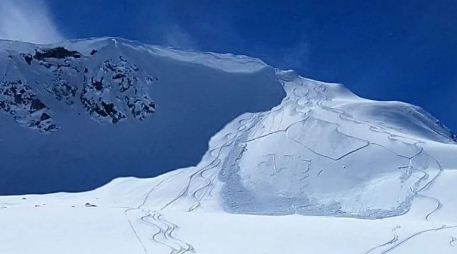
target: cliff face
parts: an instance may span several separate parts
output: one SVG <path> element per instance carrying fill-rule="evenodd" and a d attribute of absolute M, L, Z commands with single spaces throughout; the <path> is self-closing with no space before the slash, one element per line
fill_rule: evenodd
<path fill-rule="evenodd" d="M 2 169 L 0 173 L 0 194 L 41 193 L 60 191 L 79 191 L 93 189 L 117 177 L 124 176 L 150 177 L 181 167 L 195 165 L 207 149 L 209 139 L 226 124 L 242 113 L 268 110 L 279 103 L 285 93 L 275 77 L 274 70 L 258 60 L 246 57 L 205 53 L 185 52 L 140 44 L 116 38 L 102 38 L 65 42 L 54 45 L 37 45 L 8 41 L 0 41 L 0 91 L 1 145 L 9 147 L 2 150 Z"/>

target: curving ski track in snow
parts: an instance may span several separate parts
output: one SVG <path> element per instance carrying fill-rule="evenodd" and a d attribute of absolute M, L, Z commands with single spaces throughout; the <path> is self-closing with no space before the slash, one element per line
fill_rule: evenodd
<path fill-rule="evenodd" d="M 155 185 L 148 191 L 143 200 L 141 204 L 134 208 L 127 208 L 124 213 L 128 221 L 129 225 L 137 240 L 142 247 L 145 254 L 149 254 L 148 249 L 142 239 L 129 217 L 129 212 L 133 211 L 137 211 L 146 212 L 147 214 L 138 218 L 147 225 L 155 227 L 159 230 L 157 233 L 153 234 L 151 238 L 154 242 L 159 243 L 165 245 L 171 249 L 170 254 L 183 254 L 187 252 L 193 252 L 193 246 L 180 240 L 176 238 L 172 235 L 178 228 L 178 226 L 172 223 L 161 218 L 163 216 L 157 212 L 150 212 L 143 209 L 151 194 L 159 187 L 164 183 L 170 180 L 183 172 L 178 172 L 171 176 L 165 178 Z M 159 235 L 162 235 L 163 241 L 157 241 L 156 237 Z M 152 218 L 152 221 L 148 220 L 148 218 Z M 176 247 L 177 244 L 180 247 Z"/>
<path fill-rule="evenodd" d="M 394 244 L 390 247 L 386 249 L 381 252 L 382 254 L 389 253 L 393 251 L 400 246 L 404 245 L 406 243 L 410 240 L 420 235 L 432 232 L 436 232 L 449 229 L 457 228 L 457 226 L 450 226 L 442 225 L 442 226 L 434 228 L 427 229 L 425 230 L 419 231 L 413 234 Z"/>
<path fill-rule="evenodd" d="M 428 199 L 436 203 L 436 207 L 431 211 L 426 214 L 425 217 L 426 220 L 429 221 L 432 215 L 437 211 L 441 209 L 443 205 L 442 204 L 437 198 L 432 197 L 422 194 L 417 194 L 417 197 L 421 198 Z"/>
<path fill-rule="evenodd" d="M 143 222 L 156 228 L 157 232 L 152 235 L 151 239 L 155 242 L 159 244 L 163 245 L 169 248 L 170 250 L 169 254 L 183 254 L 191 252 L 191 253 L 195 252 L 193 246 L 180 240 L 173 235 L 178 228 L 178 226 L 164 219 L 162 214 L 155 211 L 146 214 L 140 218 Z"/>
<path fill-rule="evenodd" d="M 365 252 L 363 253 L 366 254 L 371 254 L 379 249 L 380 249 L 387 246 L 391 245 L 395 243 L 399 240 L 399 237 L 397 233 L 395 232 L 401 227 L 397 225 L 397 226 L 392 229 L 393 236 L 390 240 L 386 242 L 376 246 L 372 248 Z"/>

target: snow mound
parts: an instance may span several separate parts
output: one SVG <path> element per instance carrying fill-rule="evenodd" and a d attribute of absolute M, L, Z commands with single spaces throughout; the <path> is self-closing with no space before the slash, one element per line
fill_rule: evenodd
<path fill-rule="evenodd" d="M 172 177 L 151 193 L 146 202 L 146 206 L 164 210 L 184 210 L 223 211 L 231 213 L 276 215 L 283 214 L 325 215 L 374 219 L 401 215 L 409 211 L 415 197 L 421 192 L 429 188 L 444 169 L 440 163 L 457 164 L 457 159 L 450 156 L 439 162 L 433 155 L 435 149 L 428 144 L 439 144 L 455 150 L 455 145 L 450 131 L 443 127 L 426 113 L 414 106 L 402 103 L 391 104 L 386 118 L 380 115 L 386 103 L 366 100 L 356 96 L 340 85 L 329 84 L 305 79 L 289 72 L 278 71 L 276 75 L 285 88 L 287 95 L 280 105 L 267 112 L 244 114 L 233 121 L 211 139 L 210 148 L 201 161 L 196 167 L 180 171 L 180 175 Z M 176 186 L 183 186 L 177 192 Z"/>

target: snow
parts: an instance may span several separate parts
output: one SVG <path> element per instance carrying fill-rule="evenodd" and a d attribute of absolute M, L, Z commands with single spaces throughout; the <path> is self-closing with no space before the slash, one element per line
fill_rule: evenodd
<path fill-rule="evenodd" d="M 97 48 L 112 44 L 118 47 L 127 47 L 143 53 L 148 53 L 152 55 L 158 56 L 186 63 L 206 66 L 207 67 L 225 72 L 232 73 L 246 74 L 260 71 L 265 68 L 272 68 L 259 59 L 241 55 L 235 55 L 228 53 L 223 54 L 210 52 L 196 52 L 188 50 L 179 50 L 167 47 L 162 47 L 144 44 L 139 42 L 131 41 L 120 38 L 115 38 L 107 37 L 105 38 L 96 38 L 80 40 L 74 40 L 67 43 L 61 43 L 48 45 L 48 46 L 65 45 L 83 52 L 89 53 L 88 48 Z"/>
<path fill-rule="evenodd" d="M 208 53 L 203 54 L 199 52 L 176 50 L 169 48 L 153 47 L 148 48 L 156 54 L 166 57 L 185 62 L 199 64 L 226 72 L 233 73 L 250 73 L 257 72 L 263 69 L 269 67 L 265 63 L 258 59 L 245 56 L 241 55 L 235 55 L 227 53 L 226 54 Z"/>
<path fill-rule="evenodd" d="M 136 93 L 123 93 L 129 98 L 146 98 L 158 104 L 154 112 L 139 111 L 138 118 L 124 110 L 129 107 L 116 99 L 124 85 L 113 81 L 102 85 L 108 90 L 95 88 L 90 94 L 94 102 L 110 101 L 126 116 L 117 123 L 103 114 L 96 115 L 85 109 L 72 97 L 67 98 L 75 104 L 68 105 L 42 91 L 40 85 L 31 85 L 27 94 L 42 99 L 59 128 L 55 131 L 44 135 L 7 119 L 6 115 L 1 116 L 2 144 L 12 144 L 1 149 L 6 179 L 12 179 L 15 173 L 27 174 L 23 165 L 38 165 L 45 183 L 56 183 L 45 178 L 57 176 L 55 170 L 65 172 L 73 167 L 74 173 L 62 185 L 84 179 L 79 171 L 101 167 L 95 174 L 107 174 L 107 170 L 121 166 L 127 171 L 142 163 L 143 168 L 160 168 L 168 158 L 179 160 L 179 148 L 188 152 L 198 142 L 209 142 L 200 161 L 193 164 L 188 160 L 179 168 L 153 178 L 118 177 L 107 184 L 87 192 L 0 196 L 0 253 L 218 253 L 324 253 L 457 253 L 457 203 L 455 199 L 457 175 L 457 147 L 453 133 L 425 111 L 413 105 L 397 102 L 377 102 L 358 97 L 341 85 L 325 83 L 304 78 L 292 71 L 275 70 L 258 60 L 247 57 L 182 51 L 145 45 L 116 38 L 103 38 L 65 42 L 59 45 L 83 53 L 82 60 L 70 60 L 70 66 L 86 66 L 88 74 L 97 73 L 94 78 L 106 80 L 113 76 L 103 67 L 113 59 L 117 59 L 113 70 L 136 80 L 132 86 Z M 44 81 L 51 74 L 32 61 L 33 73 L 29 72 L 18 51 L 13 58 L 19 70 L 12 75 L 31 82 Z M 27 144 L 36 152 L 25 152 L 22 141 L 14 138 L 18 136 L 32 141 Z M 160 85 L 148 89 L 148 76 L 157 76 Z M 2 42 L 0 52 L 14 50 L 14 42 Z M 30 164 L 6 158 L 19 154 L 26 157 Z M 217 102 L 229 95 L 228 106 L 218 110 Z M 20 43 L 19 49 L 34 47 Z M 58 154 L 62 160 L 51 157 L 52 152 Z M 88 56 L 93 48 L 97 49 L 92 58 Z M 61 80 L 74 80 L 78 74 Z M 189 110 L 171 110 L 179 106 Z M 191 89 L 185 86 L 186 81 L 193 85 Z M 191 139 L 200 132 L 207 133 Z"/>
<path fill-rule="evenodd" d="M 215 253 L 298 253 L 308 252 L 321 253 L 455 253 L 455 248 L 448 244 L 457 233 L 457 229 L 452 228 L 433 231 L 442 227 L 441 223 L 452 222 L 452 220 L 443 220 L 427 221 L 419 217 L 402 217 L 377 220 L 292 215 L 282 216 L 260 216 L 222 213 L 192 212 L 169 211 L 163 214 L 161 220 L 180 226 L 171 234 L 179 241 L 169 241 L 160 234 L 155 237 L 157 242 L 150 239 L 158 232 L 158 227 L 164 228 L 164 225 L 151 219 L 157 226 L 147 224 L 138 219 L 143 213 L 128 212 L 126 216 L 124 208 L 86 207 L 74 207 L 59 205 L 25 209 L 21 207 L 4 209 L 0 210 L 0 221 L 3 226 L 0 230 L 1 238 L 0 252 L 6 253 L 144 253 L 143 244 L 149 253 L 170 253 L 171 249 L 168 244 L 176 249 L 189 243 L 195 252 L 204 254 Z M 129 217 L 140 237 L 139 241 L 129 226 Z M 393 244 L 377 248 L 376 247 L 392 240 Z M 419 232 L 425 232 L 415 237 L 407 238 Z M 392 251 L 384 252 L 393 247 Z M 16 221 L 21 223 L 11 223 Z"/>
<path fill-rule="evenodd" d="M 74 208 L 74 209 L 55 207 L 45 207 L 38 209 L 31 208 L 5 209 L 0 212 L 0 221 L 2 228 L 0 233 L 1 237 L 0 253 L 96 253 L 142 253 L 141 246 L 138 245 L 135 236 L 131 234 L 131 229 L 123 213 L 115 209 L 96 209 L 96 211 L 83 208 Z M 12 224 L 11 221 L 20 221 L 20 224 Z"/>

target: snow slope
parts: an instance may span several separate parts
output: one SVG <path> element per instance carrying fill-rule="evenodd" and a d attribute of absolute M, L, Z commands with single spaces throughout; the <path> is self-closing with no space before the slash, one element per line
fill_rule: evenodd
<path fill-rule="evenodd" d="M 108 137 L 121 139 L 124 145 L 130 147 L 139 145 L 118 134 L 149 138 L 146 129 L 134 129 L 139 122 L 150 128 L 176 128 L 181 126 L 157 124 L 159 111 L 173 105 L 171 96 L 162 96 L 147 87 L 150 73 L 130 74 L 148 70 L 148 65 L 157 67 L 155 76 L 171 76 L 161 85 L 178 89 L 172 77 L 181 75 L 196 84 L 195 71 L 200 70 L 204 83 L 212 75 L 213 84 L 239 82 L 240 87 L 233 87 L 232 105 L 238 96 L 247 96 L 244 103 L 235 103 L 240 115 L 219 119 L 227 124 L 210 139 L 208 149 L 199 163 L 152 178 L 118 178 L 95 190 L 78 193 L 59 193 L 42 195 L 0 196 L 0 253 L 280 253 L 457 253 L 457 203 L 455 199 L 457 175 L 457 148 L 455 135 L 421 108 L 401 102 L 379 102 L 360 98 L 342 86 L 306 79 L 291 71 L 275 70 L 258 60 L 246 57 L 208 53 L 185 52 L 140 44 L 119 39 L 104 38 L 66 42 L 60 45 L 69 50 L 78 52 L 86 63 L 80 63 L 96 81 L 113 79 L 98 90 L 92 81 L 77 90 L 87 90 L 88 106 L 84 106 L 84 91 L 79 94 L 78 108 L 62 110 L 58 103 L 37 110 L 29 104 L 14 105 L 16 111 L 33 110 L 18 117 L 13 114 L 16 125 L 0 126 L 7 131 L 28 130 L 31 136 L 46 140 L 61 135 L 53 146 L 63 148 L 63 158 L 67 160 L 64 143 L 73 144 L 66 129 L 75 125 L 80 128 L 80 118 L 75 123 L 73 111 L 86 116 L 84 121 L 94 127 L 82 132 L 97 148 L 97 143 L 104 142 L 93 129 L 101 129 Z M 127 104 L 115 99 L 119 93 L 132 99 L 141 98 L 139 105 L 155 102 L 152 112 L 140 105 L 138 113 Z M 38 113 L 55 116 L 56 128 L 48 131 L 49 120 L 29 128 L 19 127 L 36 119 Z M 102 114 L 90 110 L 104 102 L 113 104 L 122 117 L 115 121 L 117 114 Z M 4 51 L 28 52 L 37 46 L 4 42 L 0 48 Z M 134 153 L 126 155 L 126 166 L 136 163 L 134 159 L 157 158 L 149 155 L 148 143 L 141 143 L 140 148 L 145 152 L 130 160 Z M 199 122 L 197 111 L 187 117 L 188 124 L 199 124 L 202 132 L 218 129 Z M 204 92 L 207 98 L 218 97 L 217 90 L 203 84 L 191 97 Z M 127 87 L 131 77 L 135 92 L 122 93 L 123 82 L 113 80 L 118 73 L 122 74 Z M 109 143 L 103 150 L 118 155 L 120 143 Z M 41 71 L 33 75 L 20 73 L 27 82 L 45 77 Z M 216 100 L 201 100 L 201 109 L 211 107 Z M 282 95 L 278 90 L 285 91 L 285 97 L 270 110 L 269 105 Z M 168 140 L 179 139 L 182 130 L 173 130 Z M 107 65 L 102 62 L 119 56 L 119 61 Z M 175 154 L 172 148 L 161 153 L 172 158 Z M 94 164 L 108 169 L 114 165 L 109 163 Z M 62 160 L 62 172 L 72 166 Z M 266 104 L 256 104 L 258 99 L 268 100 Z M 88 76 L 75 74 L 83 82 Z M 176 145 L 192 145 L 190 140 Z M 206 110 L 206 121 L 213 121 Z M 24 151 L 13 146 L 15 153 Z M 150 162 L 151 168 L 161 164 Z M 39 60 L 32 57 L 31 65 Z M 50 153 L 40 151 L 41 157 Z M 102 58 L 91 60 L 90 55 Z M 259 98 L 251 97 L 259 91 Z M 2 154 L 12 152 L 4 148 Z M 68 61 L 68 56 L 57 61 Z M 38 98 L 37 94 L 26 102 Z M 19 171 L 23 166 L 12 167 Z M 76 158 L 76 166 L 82 166 Z M 32 156 L 30 163 L 37 162 Z"/>

